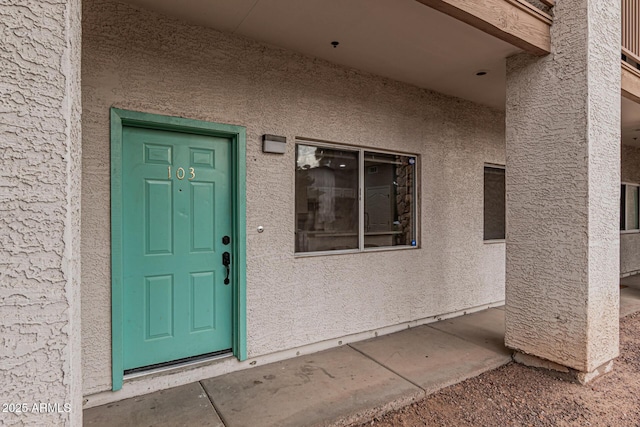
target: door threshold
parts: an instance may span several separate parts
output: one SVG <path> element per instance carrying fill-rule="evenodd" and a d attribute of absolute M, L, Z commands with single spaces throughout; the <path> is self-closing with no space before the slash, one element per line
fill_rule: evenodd
<path fill-rule="evenodd" d="M 154 374 L 172 371 L 208 363 L 233 356 L 232 349 L 220 351 L 181 359 L 147 366 L 143 367 L 126 370 L 124 372 L 123 380 L 128 380 Z"/>

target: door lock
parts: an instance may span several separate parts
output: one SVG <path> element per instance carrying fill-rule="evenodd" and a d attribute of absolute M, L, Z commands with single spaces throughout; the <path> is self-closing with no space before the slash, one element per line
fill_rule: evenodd
<path fill-rule="evenodd" d="M 229 277 L 230 271 L 230 265 L 231 261 L 229 252 L 224 252 L 222 255 L 222 262 L 224 267 L 225 265 L 226 269 L 226 276 L 224 280 L 224 284 L 227 285 L 230 283 Z"/>

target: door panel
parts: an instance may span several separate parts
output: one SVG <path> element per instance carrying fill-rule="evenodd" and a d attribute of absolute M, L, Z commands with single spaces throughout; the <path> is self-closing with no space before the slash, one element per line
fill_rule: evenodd
<path fill-rule="evenodd" d="M 146 255 L 157 254 L 171 254 L 173 249 L 172 246 L 173 235 L 172 182 L 168 181 L 145 180 L 145 193 L 144 220 L 146 227 L 145 229 Z"/>
<path fill-rule="evenodd" d="M 216 239 L 214 225 L 215 227 L 215 183 L 195 182 L 190 183 L 191 197 L 191 223 L 190 228 L 191 230 L 192 252 L 213 252 Z"/>
<path fill-rule="evenodd" d="M 146 340 L 173 336 L 173 278 L 172 274 L 163 276 L 145 277 L 145 292 L 144 309 L 146 329 L 145 336 Z"/>
<path fill-rule="evenodd" d="M 232 252 L 232 244 L 222 245 L 222 235 L 232 235 L 230 139 L 132 127 L 123 127 L 123 302 L 124 370 L 132 369 L 232 348 L 232 283 L 224 286 L 225 270 L 222 264 L 222 252 Z"/>
<path fill-rule="evenodd" d="M 191 312 L 193 313 L 191 327 L 191 331 L 197 331 L 210 330 L 215 328 L 215 272 L 211 271 L 209 272 L 191 273 Z"/>

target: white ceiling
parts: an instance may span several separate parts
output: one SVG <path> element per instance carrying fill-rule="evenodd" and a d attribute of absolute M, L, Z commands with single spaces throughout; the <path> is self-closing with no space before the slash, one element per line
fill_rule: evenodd
<path fill-rule="evenodd" d="M 237 34 L 266 43 L 426 88 L 503 109 L 505 100 L 505 57 L 521 50 L 509 44 L 413 0 L 137 0 L 126 0 L 131 3 L 194 23 Z M 480 77 L 475 75 L 478 70 L 488 71 L 487 75 Z M 332 40 L 340 43 L 336 49 L 331 46 Z"/>
<path fill-rule="evenodd" d="M 505 58 L 520 49 L 413 0 L 145 0 L 124 0 L 130 3 L 193 23 L 236 34 L 332 62 L 466 99 L 503 110 L 505 102 Z M 622 143 L 640 146 L 640 105 L 628 100 L 622 99 Z M 476 71 L 487 71 L 486 75 L 478 78 Z M 336 49 L 331 46 L 332 40 L 340 43 Z"/>

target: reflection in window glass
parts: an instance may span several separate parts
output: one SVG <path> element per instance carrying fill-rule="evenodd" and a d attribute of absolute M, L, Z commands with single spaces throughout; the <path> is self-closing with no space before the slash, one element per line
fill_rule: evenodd
<path fill-rule="evenodd" d="M 638 202 L 639 196 L 638 191 L 638 187 L 634 185 L 626 185 L 626 230 L 637 230 L 640 228 L 638 212 Z"/>
<path fill-rule="evenodd" d="M 414 232 L 415 158 L 406 156 L 368 152 L 365 152 L 364 159 L 364 244 L 365 248 L 411 245 L 414 240 Z"/>
<path fill-rule="evenodd" d="M 324 148 L 297 144 L 296 149 L 296 167 L 295 180 L 296 202 L 296 252 L 309 252 L 352 249 L 358 249 L 358 152 L 341 149 Z"/>
<path fill-rule="evenodd" d="M 505 239 L 505 168 L 485 167 L 484 170 L 484 240 Z"/>

